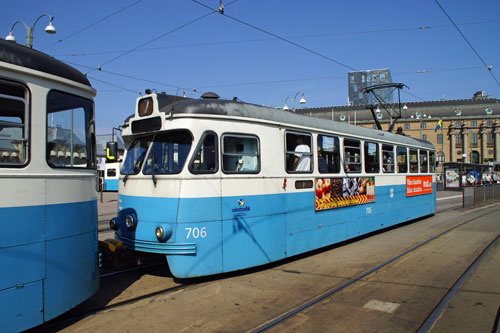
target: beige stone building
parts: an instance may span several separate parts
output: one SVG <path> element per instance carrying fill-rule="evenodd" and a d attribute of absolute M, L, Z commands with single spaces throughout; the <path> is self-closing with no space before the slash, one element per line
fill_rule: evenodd
<path fill-rule="evenodd" d="M 387 110 L 380 106 L 375 113 L 376 117 L 379 121 L 383 130 L 387 130 L 393 121 L 395 133 L 399 127 L 405 135 L 429 141 L 435 146 L 439 165 L 445 162 L 462 162 L 484 164 L 491 162 L 500 162 L 500 100 L 486 97 L 484 93 L 478 92 L 471 99 L 418 102 L 401 104 L 401 118 L 397 119 L 399 111 L 399 105 L 395 104 L 392 109 Z M 302 113 L 317 117 L 346 122 L 360 126 L 377 128 L 371 112 L 367 106 L 335 106 L 330 107 L 299 109 L 296 113 Z M 436 130 L 439 121 L 441 121 L 441 126 Z M 394 116 L 391 121 L 390 112 Z"/>

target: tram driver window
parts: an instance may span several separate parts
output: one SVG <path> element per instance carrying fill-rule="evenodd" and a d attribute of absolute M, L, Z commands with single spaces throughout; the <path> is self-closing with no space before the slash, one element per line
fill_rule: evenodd
<path fill-rule="evenodd" d="M 190 171 L 195 174 L 202 173 L 215 173 L 218 167 L 217 164 L 217 135 L 213 132 L 206 132 L 201 138 L 190 165 Z"/>
<path fill-rule="evenodd" d="M 360 140 L 344 139 L 344 169 L 346 173 L 353 173 L 353 172 L 357 173 L 361 172 L 361 157 Z"/>
<path fill-rule="evenodd" d="M 394 173 L 394 150 L 392 145 L 384 145 L 386 144 L 382 145 L 382 164 L 383 172 L 386 173 Z"/>
<path fill-rule="evenodd" d="M 377 143 L 369 142 L 365 142 L 364 144 L 365 164 L 365 172 L 368 173 L 378 173 L 380 169 L 379 154 L 379 148 Z"/>
<path fill-rule="evenodd" d="M 312 139 L 311 135 L 293 132 L 286 132 L 286 171 L 290 173 L 310 173 L 312 170 L 311 163 L 312 165 Z"/>
<path fill-rule="evenodd" d="M 260 156 L 259 141 L 257 137 L 248 135 L 224 135 L 222 138 L 222 170 L 226 173 L 256 173 L 260 172 Z"/>
<path fill-rule="evenodd" d="M 339 139 L 337 137 L 321 135 L 318 135 L 317 141 L 318 157 L 317 163 L 318 167 L 318 171 L 321 173 L 339 173 L 340 171 Z"/>
<path fill-rule="evenodd" d="M 27 103 L 28 92 L 26 88 L 20 84 L 0 80 L 0 167 L 22 166 L 27 162 L 28 130 L 28 123 L 29 119 Z"/>
<path fill-rule="evenodd" d="M 48 164 L 52 167 L 77 168 L 94 168 L 95 154 L 92 149 L 92 143 L 95 139 L 94 129 L 93 102 L 84 98 L 66 93 L 53 90 L 49 92 L 47 99 L 47 158 Z"/>
<path fill-rule="evenodd" d="M 410 173 L 418 173 L 418 151 L 416 150 L 410 149 Z"/>
<path fill-rule="evenodd" d="M 399 147 L 398 145 L 397 150 L 397 161 L 398 173 L 407 173 L 408 171 L 408 165 L 407 148 L 405 147 Z"/>
<path fill-rule="evenodd" d="M 423 173 L 427 173 L 428 171 L 428 164 L 427 151 L 423 150 L 419 150 L 420 169 L 420 172 Z"/>

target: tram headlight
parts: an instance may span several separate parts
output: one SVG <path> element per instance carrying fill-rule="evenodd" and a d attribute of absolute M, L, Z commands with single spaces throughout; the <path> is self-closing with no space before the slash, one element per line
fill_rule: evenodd
<path fill-rule="evenodd" d="M 137 218 L 135 214 L 130 214 L 125 217 L 125 223 L 126 227 L 130 230 L 134 230 L 137 224 Z"/>
<path fill-rule="evenodd" d="M 118 220 L 115 216 L 115 218 L 112 218 L 109 222 L 109 227 L 113 230 L 117 231 L 119 229 L 119 225 Z"/>
<path fill-rule="evenodd" d="M 158 240 L 158 241 L 163 242 L 167 240 L 171 237 L 173 231 L 171 227 L 168 225 L 164 226 L 158 226 L 155 230 L 155 234 Z"/>

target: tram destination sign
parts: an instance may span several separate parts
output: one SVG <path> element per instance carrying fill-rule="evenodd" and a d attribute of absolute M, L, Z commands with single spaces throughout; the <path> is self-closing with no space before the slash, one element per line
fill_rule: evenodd
<path fill-rule="evenodd" d="M 375 202 L 375 177 L 343 177 L 341 178 L 316 178 L 315 210 L 318 211 Z"/>
<path fill-rule="evenodd" d="M 407 197 L 425 194 L 433 193 L 433 189 L 432 176 L 406 176 L 406 195 Z"/>

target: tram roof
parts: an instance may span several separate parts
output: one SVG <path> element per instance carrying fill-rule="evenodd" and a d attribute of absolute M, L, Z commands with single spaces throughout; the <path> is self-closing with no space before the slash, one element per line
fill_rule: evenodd
<path fill-rule="evenodd" d="M 28 68 L 61 77 L 89 86 L 91 85 L 87 78 L 80 72 L 74 68 L 46 54 L 30 48 L 1 39 L 0 40 L 0 61 Z"/>
<path fill-rule="evenodd" d="M 434 149 L 434 147 L 430 142 L 413 138 L 406 136 L 344 123 L 295 113 L 278 109 L 252 104 L 219 99 L 193 99 L 176 97 L 170 95 L 158 94 L 159 111 L 168 114 L 197 114 L 218 115 L 251 118 L 270 121 L 290 126 L 296 126 L 314 128 L 320 130 L 332 131 L 340 133 L 344 133 L 348 136 L 350 135 L 378 140 L 390 141 L 403 144 L 419 146 Z"/>

